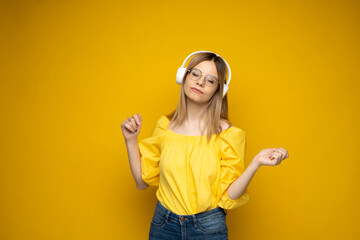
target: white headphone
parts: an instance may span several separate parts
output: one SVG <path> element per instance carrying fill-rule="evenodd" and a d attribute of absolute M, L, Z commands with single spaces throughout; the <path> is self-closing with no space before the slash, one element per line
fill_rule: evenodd
<path fill-rule="evenodd" d="M 231 72 L 230 67 L 223 57 L 213 52 L 209 51 L 197 51 L 192 53 L 191 53 L 184 61 L 181 67 L 179 69 L 178 67 L 176 78 L 176 83 L 181 84 L 186 72 L 187 67 L 186 69 L 184 66 L 187 60 L 192 56 L 198 53 L 203 52 L 208 52 L 213 53 L 217 56 L 222 58 L 224 61 L 227 67 L 228 71 L 228 81 L 224 83 L 223 92 L 223 96 L 225 96 L 229 88 L 229 85 L 231 77 Z"/>

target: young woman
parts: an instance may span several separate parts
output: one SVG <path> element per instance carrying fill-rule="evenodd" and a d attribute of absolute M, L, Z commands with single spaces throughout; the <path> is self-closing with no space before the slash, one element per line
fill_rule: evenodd
<path fill-rule="evenodd" d="M 226 61 L 216 53 L 205 51 L 197 51 L 186 58 L 182 67 L 178 69 L 177 80 L 181 85 L 179 105 L 170 115 L 163 115 L 159 117 L 150 137 L 138 142 L 137 137 L 143 124 L 140 114 L 135 114 L 124 121 L 121 125 L 127 148 L 131 170 L 138 189 L 145 189 L 149 186 L 157 187 L 156 195 L 158 200 L 151 223 L 149 239 L 228 239 L 228 229 L 226 223 L 227 210 L 236 208 L 246 203 L 249 199 L 247 187 L 258 168 L 262 165 L 277 165 L 288 156 L 287 150 L 280 148 L 272 148 L 261 150 L 254 158 L 246 169 L 244 165 L 245 149 L 245 132 L 240 128 L 231 125 L 228 119 L 228 109 L 227 92 L 231 74 L 230 68 Z M 187 68 L 183 68 L 186 61 L 191 55 L 195 55 L 189 63 Z M 226 75 L 227 71 L 229 78 L 226 84 Z"/>

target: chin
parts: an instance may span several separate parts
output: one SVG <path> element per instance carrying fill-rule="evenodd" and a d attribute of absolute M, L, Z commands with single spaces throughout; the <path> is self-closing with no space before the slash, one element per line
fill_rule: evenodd
<path fill-rule="evenodd" d="M 205 96 L 197 96 L 199 97 L 190 96 L 186 95 L 187 99 L 193 102 L 199 103 L 200 104 L 204 104 L 208 102 L 209 100 L 209 99 L 207 100 L 203 98 Z"/>

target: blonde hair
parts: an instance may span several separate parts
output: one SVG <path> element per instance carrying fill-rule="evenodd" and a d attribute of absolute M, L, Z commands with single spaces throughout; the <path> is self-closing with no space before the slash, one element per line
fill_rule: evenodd
<path fill-rule="evenodd" d="M 190 61 L 188 65 L 187 70 L 191 69 L 195 66 L 201 62 L 206 61 L 212 61 L 215 63 L 218 75 L 218 87 L 211 99 L 208 102 L 205 120 L 205 128 L 201 130 L 202 136 L 206 128 L 207 131 L 206 137 L 208 142 L 213 134 L 216 134 L 216 139 L 222 131 L 220 124 L 221 118 L 231 126 L 231 124 L 228 118 L 228 106 L 227 93 L 223 98 L 223 87 L 226 80 L 227 69 L 224 60 L 213 53 L 205 52 L 207 53 L 199 53 L 195 55 Z M 171 120 L 174 127 L 179 126 L 185 119 L 187 114 L 186 109 L 186 96 L 184 90 L 184 86 L 188 71 L 186 71 L 181 85 L 180 96 L 179 102 L 177 107 L 174 111 L 167 115 L 166 115 L 169 120 Z"/>

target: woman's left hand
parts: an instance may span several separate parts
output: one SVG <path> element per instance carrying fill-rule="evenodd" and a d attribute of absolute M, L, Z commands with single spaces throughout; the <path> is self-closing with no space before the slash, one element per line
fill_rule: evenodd
<path fill-rule="evenodd" d="M 264 165 L 275 166 L 280 164 L 282 160 L 283 160 L 289 157 L 287 150 L 283 148 L 271 148 L 267 149 L 261 150 L 259 154 L 257 154 L 253 160 L 254 161 L 255 161 L 257 165 Z"/>

